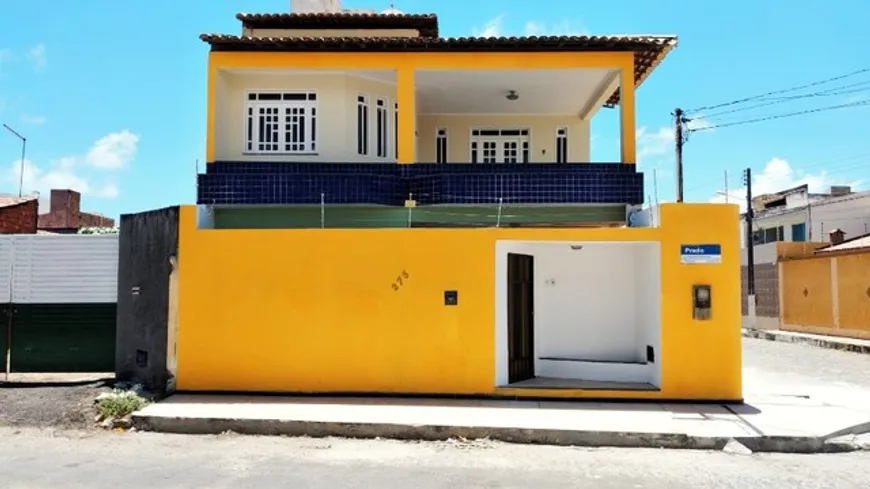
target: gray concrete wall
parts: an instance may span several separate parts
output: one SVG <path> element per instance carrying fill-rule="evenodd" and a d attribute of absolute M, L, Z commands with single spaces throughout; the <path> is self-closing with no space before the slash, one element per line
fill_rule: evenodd
<path fill-rule="evenodd" d="M 116 356 L 115 367 L 118 380 L 138 382 L 154 393 L 165 394 L 170 377 L 167 365 L 167 343 L 170 296 L 170 276 L 173 269 L 169 259 L 178 254 L 178 206 L 138 213 L 122 215 L 120 220 Z"/>

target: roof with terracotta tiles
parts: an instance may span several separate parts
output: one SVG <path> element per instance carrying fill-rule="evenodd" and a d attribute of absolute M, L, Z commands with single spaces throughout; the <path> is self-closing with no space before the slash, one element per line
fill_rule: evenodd
<path fill-rule="evenodd" d="M 864 234 L 835 245 L 831 245 L 820 248 L 815 251 L 816 254 L 839 252 L 856 251 L 866 251 L 870 250 L 870 234 Z"/>
<path fill-rule="evenodd" d="M 216 34 L 204 34 L 199 37 L 211 46 L 211 51 L 274 51 L 369 52 L 373 51 L 390 52 L 606 52 L 635 52 L 634 74 L 636 87 L 640 85 L 662 60 L 677 44 L 677 36 L 655 36 L 651 35 L 637 36 L 562 36 L 498 37 L 429 38 L 423 37 L 407 38 L 371 37 L 250 37 Z M 618 88 L 606 102 L 611 107 L 619 102 Z"/>
<path fill-rule="evenodd" d="M 422 37 L 439 37 L 439 28 L 437 14 L 410 14 L 354 12 L 319 12 L 317 13 L 290 13 L 258 14 L 239 13 L 235 17 L 242 22 L 244 27 L 254 29 L 375 29 L 417 29 Z"/>

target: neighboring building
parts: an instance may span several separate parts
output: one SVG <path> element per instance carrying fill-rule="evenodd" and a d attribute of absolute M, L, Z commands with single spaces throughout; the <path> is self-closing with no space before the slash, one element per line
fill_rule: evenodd
<path fill-rule="evenodd" d="M 206 172 L 198 176 L 197 205 L 122 216 L 118 306 L 118 376 L 188 391 L 348 393 L 674 399 L 740 401 L 742 397 L 739 316 L 739 223 L 737 207 L 713 204 L 662 205 L 655 227 L 626 228 L 628 211 L 644 201 L 643 176 L 636 168 L 635 90 L 677 44 L 674 36 L 588 36 L 455 39 L 440 37 L 437 16 L 343 12 L 337 2 L 307 0 L 304 13 L 239 14 L 242 35 L 202 35 L 208 44 Z M 589 123 L 606 106 L 619 110 L 620 162 L 589 163 Z"/>
<path fill-rule="evenodd" d="M 0 197 L 0 234 L 35 234 L 37 230 L 38 200 L 36 197 L 27 196 L 25 197 Z"/>
<path fill-rule="evenodd" d="M 828 241 L 830 230 L 840 229 L 846 239 L 870 232 L 870 191 L 854 193 L 850 186 L 831 186 L 829 193 L 810 193 L 807 184 L 772 194 L 759 195 L 752 200 L 755 213 L 753 224 L 753 240 L 756 245 L 774 242 L 815 242 Z"/>
<path fill-rule="evenodd" d="M 81 194 L 76 191 L 65 189 L 52 189 L 50 196 L 50 208 L 48 213 L 40 214 L 38 220 L 38 230 L 56 233 L 77 233 L 81 228 L 92 227 L 114 227 L 116 221 L 101 214 L 84 212 L 80 211 Z"/>

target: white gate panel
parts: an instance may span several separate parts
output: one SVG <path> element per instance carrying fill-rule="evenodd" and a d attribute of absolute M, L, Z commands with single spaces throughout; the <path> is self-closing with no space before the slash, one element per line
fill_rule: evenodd
<path fill-rule="evenodd" d="M 9 303 L 11 296 L 11 278 L 14 244 L 14 236 L 8 235 L 0 236 L 0 303 Z"/>
<path fill-rule="evenodd" d="M 102 303 L 117 302 L 118 235 L 16 235 L 14 241 L 14 264 L 12 268 L 12 295 L 14 303 Z"/>

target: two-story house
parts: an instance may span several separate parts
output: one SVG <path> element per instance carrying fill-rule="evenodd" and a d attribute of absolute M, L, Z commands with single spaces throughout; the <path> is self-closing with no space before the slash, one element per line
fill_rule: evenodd
<path fill-rule="evenodd" d="M 121 231 L 121 242 L 149 242 L 138 256 L 127 255 L 120 272 L 141 295 L 119 301 L 120 324 L 139 325 L 135 311 L 150 297 L 160 305 L 170 297 L 166 321 L 150 320 L 143 328 L 170 328 L 147 338 L 168 337 L 169 346 L 125 352 L 125 359 L 163 357 L 180 390 L 602 397 L 737 400 L 741 398 L 737 207 L 712 204 L 662 205 L 656 227 L 626 227 L 627 210 L 643 202 L 643 177 L 636 167 L 635 91 L 676 45 L 675 36 L 442 37 L 437 15 L 343 11 L 336 0 L 306 0 L 304 12 L 237 15 L 241 32 L 200 36 L 208 45 L 206 171 L 198 177 L 197 206 L 145 216 Z M 620 162 L 590 163 L 590 121 L 602 110 L 618 111 Z M 170 285 L 146 281 L 171 265 Z M 698 345 L 716 345 L 698 355 Z"/>

